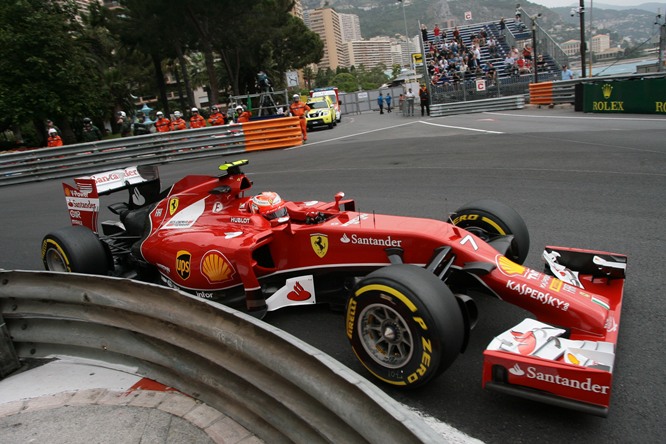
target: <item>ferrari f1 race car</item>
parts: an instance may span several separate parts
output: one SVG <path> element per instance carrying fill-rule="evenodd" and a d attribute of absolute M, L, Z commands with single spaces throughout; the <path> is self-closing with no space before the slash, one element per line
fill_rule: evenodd
<path fill-rule="evenodd" d="M 493 200 L 481 200 L 462 206 L 445 221 L 359 212 L 341 191 L 330 201 L 284 201 L 274 191 L 248 195 L 253 182 L 240 169 L 249 162 L 243 160 L 220 165 L 221 176 L 189 175 L 162 191 L 157 166 L 130 167 L 75 179 L 75 186 L 63 184 L 72 225 L 49 233 L 43 239 L 41 253 L 46 270 L 118 276 L 159 283 L 247 311 L 258 317 L 287 306 L 323 303 L 345 310 L 346 335 L 357 357 L 372 376 L 390 385 L 407 388 L 421 386 L 443 372 L 465 348 L 478 316 L 473 296 L 487 294 L 528 310 L 533 316 L 497 335 L 484 352 L 483 387 L 602 416 L 607 414 L 611 393 L 615 347 L 617 343 L 627 258 L 622 254 L 558 247 L 545 247 L 543 272 L 522 266 L 529 250 L 529 235 L 523 219 L 511 208 Z M 119 219 L 98 223 L 101 196 L 127 190 L 128 200 L 107 206 Z"/>

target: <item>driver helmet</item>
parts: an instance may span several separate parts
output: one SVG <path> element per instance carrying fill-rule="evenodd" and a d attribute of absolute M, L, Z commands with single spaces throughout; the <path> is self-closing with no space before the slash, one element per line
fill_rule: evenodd
<path fill-rule="evenodd" d="M 266 191 L 252 197 L 251 202 L 251 212 L 260 214 L 272 223 L 281 223 L 286 222 L 289 218 L 285 202 L 281 198 L 276 192 Z"/>

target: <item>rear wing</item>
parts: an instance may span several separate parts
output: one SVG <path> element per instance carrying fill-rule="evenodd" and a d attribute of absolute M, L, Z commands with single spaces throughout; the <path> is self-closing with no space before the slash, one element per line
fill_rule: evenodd
<path fill-rule="evenodd" d="M 159 169 L 154 164 L 145 166 L 133 166 L 99 173 L 89 176 L 74 178 L 75 186 L 63 183 L 66 203 L 72 225 L 82 225 L 88 227 L 94 232 L 98 233 L 98 217 L 100 209 L 100 196 L 107 195 L 124 190 L 129 190 L 129 196 L 127 204 L 129 209 L 137 208 L 148 202 L 152 202 L 160 191 Z"/>

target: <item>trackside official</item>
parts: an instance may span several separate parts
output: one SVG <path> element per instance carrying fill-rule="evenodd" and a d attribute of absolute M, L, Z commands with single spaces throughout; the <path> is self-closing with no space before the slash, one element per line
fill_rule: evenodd
<path fill-rule="evenodd" d="M 307 113 L 311 108 L 307 104 L 300 101 L 300 95 L 294 93 L 293 97 L 293 101 L 289 108 L 291 116 L 299 117 L 303 141 L 307 141 L 307 122 L 305 117 Z"/>

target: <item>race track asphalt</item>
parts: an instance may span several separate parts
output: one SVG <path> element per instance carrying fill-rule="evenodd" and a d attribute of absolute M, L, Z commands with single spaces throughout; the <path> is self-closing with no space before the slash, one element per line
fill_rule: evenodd
<path fill-rule="evenodd" d="M 488 443 L 579 442 L 662 442 L 662 420 L 666 413 L 666 395 L 662 353 L 664 316 L 662 267 L 666 216 L 666 116 L 581 114 L 570 108 L 530 108 L 521 110 L 461 115 L 442 118 L 406 118 L 395 113 L 346 115 L 336 129 L 312 131 L 306 145 L 293 149 L 246 154 L 251 163 L 246 169 L 254 183 L 254 191 L 273 190 L 292 200 L 330 200 L 339 190 L 356 199 L 360 211 L 408 215 L 443 219 L 462 204 L 480 198 L 493 198 L 511 205 L 523 216 L 531 233 L 531 249 L 525 265 L 540 269 L 542 247 L 547 244 L 612 251 L 629 255 L 625 294 L 609 418 L 603 419 L 481 390 L 482 352 L 493 337 L 529 315 L 521 310 L 497 300 L 479 299 L 480 319 L 467 350 L 448 371 L 425 388 L 405 393 L 385 388 L 396 399 Z M 41 239 L 49 230 L 69 224 L 59 180 L 1 188 L 0 197 L 3 219 L 0 245 L 4 254 L 0 267 L 7 269 L 41 269 L 39 251 Z M 365 374 L 344 337 L 343 315 L 321 307 L 308 307 L 272 313 L 265 320 L 311 343 L 361 374 Z M 162 165 L 162 181 L 165 185 L 188 173 L 214 174 L 221 159 Z"/>

